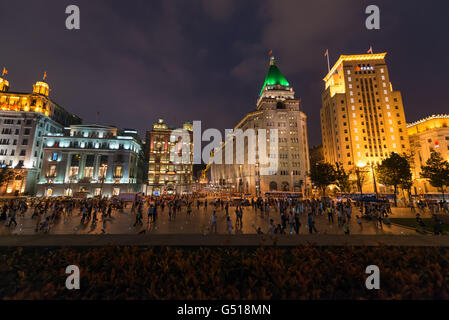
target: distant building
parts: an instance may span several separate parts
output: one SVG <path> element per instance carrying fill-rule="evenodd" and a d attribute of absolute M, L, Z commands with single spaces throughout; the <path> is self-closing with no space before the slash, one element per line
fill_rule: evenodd
<path fill-rule="evenodd" d="M 409 142 L 403 105 L 400 91 L 393 90 L 385 60 L 386 52 L 377 54 L 342 55 L 324 79 L 325 88 L 322 94 L 322 106 L 320 111 L 322 138 L 325 162 L 333 164 L 341 163 L 346 171 L 354 171 L 356 166 L 372 173 L 371 168 L 386 158 L 393 152 L 400 154 L 409 153 Z M 367 192 L 375 190 L 371 179 L 367 179 L 367 184 L 364 188 Z"/>
<path fill-rule="evenodd" d="M 142 192 L 142 187 L 144 175 L 143 169 L 143 150 L 139 139 L 135 130 L 121 130 L 112 126 L 88 125 L 72 125 L 62 133 L 44 135 L 44 150 L 42 172 L 39 180 L 37 196 L 57 196 L 116 196 L 121 193 Z"/>
<path fill-rule="evenodd" d="M 174 128 L 169 127 L 161 118 L 157 123 L 154 123 L 151 131 L 147 131 L 146 138 L 146 149 L 148 161 L 148 176 L 147 195 L 169 195 L 180 194 L 192 191 L 193 177 L 193 126 L 191 122 L 185 123 L 181 129 L 186 131 L 189 135 L 190 139 L 190 144 L 187 148 L 188 152 L 185 156 L 190 159 L 189 163 L 175 163 L 174 154 L 179 145 L 173 132 Z"/>
<path fill-rule="evenodd" d="M 277 66 L 274 57 L 271 57 L 268 72 L 257 100 L 256 109 L 249 113 L 235 126 L 234 131 L 240 129 L 244 132 L 252 128 L 256 133 L 260 129 L 267 129 L 267 144 L 266 148 L 268 157 L 277 161 L 278 165 L 277 170 L 260 175 L 261 164 L 257 157 L 255 165 L 247 162 L 248 147 L 248 139 L 244 139 L 244 149 L 235 151 L 244 153 L 246 160 L 241 164 L 236 161 L 232 164 L 225 164 L 225 150 L 222 151 L 222 164 L 213 163 L 211 167 L 211 176 L 213 184 L 222 190 L 240 193 L 247 193 L 257 196 L 263 196 L 266 192 L 277 191 L 304 192 L 307 184 L 307 176 L 309 169 L 309 149 L 308 145 L 306 116 L 301 107 L 301 100 L 295 97 L 295 92 Z M 269 153 L 272 148 L 270 137 L 270 129 L 278 129 L 278 149 L 276 153 Z M 232 144 L 236 145 L 234 136 Z"/>
<path fill-rule="evenodd" d="M 0 194 L 35 194 L 43 157 L 43 136 L 50 133 L 61 133 L 65 126 L 81 123 L 81 119 L 68 112 L 49 98 L 50 88 L 46 82 L 38 81 L 33 87 L 32 93 L 9 92 L 9 82 L 4 78 L 0 77 L 0 166 L 13 168 L 16 177 L 6 185 L 0 187 Z"/>
<path fill-rule="evenodd" d="M 428 181 L 420 176 L 421 167 L 426 165 L 426 161 L 430 158 L 431 151 L 434 150 L 440 153 L 444 160 L 449 161 L 449 115 L 434 115 L 407 125 L 410 142 L 411 152 L 414 162 L 413 168 L 414 192 L 416 194 L 420 194 L 432 192 L 440 192 L 436 188 L 432 187 Z"/>

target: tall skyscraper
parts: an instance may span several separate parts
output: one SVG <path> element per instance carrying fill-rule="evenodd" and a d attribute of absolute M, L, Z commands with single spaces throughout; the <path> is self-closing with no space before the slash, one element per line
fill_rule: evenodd
<path fill-rule="evenodd" d="M 256 156 L 256 164 L 249 163 L 247 155 L 249 146 L 248 139 L 244 139 L 244 146 L 243 150 L 238 149 L 235 142 L 237 138 L 233 138 L 235 148 L 234 161 L 236 153 L 244 154 L 245 159 L 244 163 L 225 164 L 226 151 L 222 151 L 222 164 L 213 163 L 211 168 L 212 182 L 223 190 L 240 193 L 249 193 L 253 195 L 262 196 L 267 192 L 274 191 L 304 192 L 307 184 L 307 174 L 309 170 L 309 154 L 306 117 L 301 107 L 301 100 L 296 98 L 292 87 L 276 65 L 274 57 L 271 57 L 268 71 L 261 91 L 257 100 L 256 109 L 244 116 L 242 120 L 234 127 L 234 132 L 239 129 L 246 133 L 248 129 L 253 129 L 257 135 L 258 128 L 267 130 L 267 139 L 270 135 L 270 129 L 278 129 L 278 151 L 266 155 L 271 159 L 276 160 L 278 164 L 277 170 L 261 175 L 260 170 L 262 165 Z M 267 154 L 272 146 L 271 141 L 266 145 Z M 260 145 L 255 149 L 260 151 Z"/>
<path fill-rule="evenodd" d="M 409 152 L 409 142 L 401 92 L 393 90 L 387 66 L 385 60 L 386 52 L 376 54 L 342 55 L 324 78 L 325 89 L 322 95 L 322 107 L 320 111 L 322 138 L 325 161 L 332 164 L 341 163 L 347 171 L 358 169 L 372 173 L 372 168 L 393 152 L 400 154 Z M 374 191 L 372 179 L 367 179 L 367 191 Z"/>

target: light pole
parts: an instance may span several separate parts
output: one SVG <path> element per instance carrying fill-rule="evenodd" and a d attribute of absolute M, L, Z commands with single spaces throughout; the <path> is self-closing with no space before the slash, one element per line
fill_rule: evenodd
<path fill-rule="evenodd" d="M 102 180 L 100 192 L 100 200 L 102 199 L 102 195 L 104 183 L 106 170 L 107 166 L 106 164 L 102 164 L 101 166 L 102 170 L 102 176 L 101 180 Z"/>
<path fill-rule="evenodd" d="M 360 170 L 366 166 L 366 163 L 362 162 L 358 162 L 356 168 L 356 173 L 358 186 L 360 190 L 360 194 L 361 198 L 363 197 L 362 186 L 363 188 L 363 183 L 361 175 L 362 171 L 364 173 L 365 171 Z"/>
<path fill-rule="evenodd" d="M 373 178 L 374 189 L 376 196 L 377 199 L 378 197 L 378 193 L 376 179 L 375 177 L 374 166 L 373 162 L 371 162 L 371 166 Z"/>

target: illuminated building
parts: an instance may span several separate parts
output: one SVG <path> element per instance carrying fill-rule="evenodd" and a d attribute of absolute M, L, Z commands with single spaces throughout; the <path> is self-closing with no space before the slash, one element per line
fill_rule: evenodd
<path fill-rule="evenodd" d="M 38 186 L 37 196 L 88 196 L 117 196 L 121 193 L 142 192 L 142 186 L 144 173 L 142 169 L 143 165 L 143 153 L 141 143 L 135 130 L 127 129 L 121 130 L 112 126 L 88 125 L 73 125 L 63 131 L 65 133 L 48 134 L 44 136 L 44 150 L 42 171 Z"/>
<path fill-rule="evenodd" d="M 185 156 L 191 159 L 188 163 L 175 163 L 174 158 L 174 154 L 177 143 L 175 135 L 173 135 L 174 128 L 170 128 L 161 118 L 158 122 L 154 123 L 151 131 L 147 131 L 146 142 L 147 151 L 147 156 L 149 160 L 148 171 L 148 178 L 147 195 L 170 195 L 191 192 L 193 180 L 193 127 L 192 123 L 188 122 L 184 124 L 182 129 L 189 133 L 190 139 L 190 145 L 187 149 L 189 153 Z"/>
<path fill-rule="evenodd" d="M 409 153 L 409 142 L 401 93 L 393 90 L 385 60 L 386 52 L 377 54 L 342 55 L 324 79 L 325 89 L 322 95 L 322 106 L 320 112 L 322 138 L 325 161 L 332 164 L 341 163 L 346 171 L 353 171 L 358 167 L 364 167 L 372 174 L 372 168 L 393 152 L 400 154 Z M 366 191 L 374 191 L 372 179 L 368 178 L 366 182 Z M 382 187 L 379 191 L 386 191 Z"/>
<path fill-rule="evenodd" d="M 240 129 L 244 132 L 251 128 L 256 132 L 260 129 L 267 129 L 267 145 L 266 150 L 270 150 L 270 129 L 278 129 L 278 148 L 277 153 L 267 154 L 269 158 L 275 157 L 278 164 L 277 170 L 260 175 L 261 164 L 258 157 L 253 165 L 246 158 L 248 151 L 248 139 L 244 139 L 244 145 L 243 150 L 235 150 L 233 164 L 226 164 L 224 149 L 222 153 L 222 164 L 212 163 L 211 174 L 213 184 L 223 190 L 231 192 L 246 193 L 262 197 L 266 192 L 275 191 L 304 192 L 307 185 L 307 174 L 309 170 L 309 154 L 307 132 L 306 116 L 301 109 L 300 99 L 295 98 L 295 92 L 277 66 L 274 57 L 271 57 L 268 71 L 256 104 L 256 109 L 248 114 L 234 127 L 234 131 Z M 245 155 L 245 160 L 243 164 L 236 163 L 235 154 L 239 152 Z M 236 144 L 233 136 L 233 149 Z M 224 143 L 222 147 L 227 147 Z"/>
<path fill-rule="evenodd" d="M 36 192 L 36 184 L 42 164 L 43 150 L 43 136 L 49 133 L 60 133 L 66 125 L 81 123 L 81 119 L 63 109 L 63 108 L 49 98 L 50 88 L 46 82 L 40 81 L 36 82 L 31 93 L 9 92 L 9 82 L 4 78 L 0 77 L 0 166 L 6 166 L 12 168 L 15 174 L 14 180 L 0 188 L 0 193 L 15 194 L 20 194 L 24 193 L 32 195 Z"/>
<path fill-rule="evenodd" d="M 449 115 L 434 115 L 407 125 L 410 142 L 411 153 L 413 157 L 414 163 L 412 167 L 414 184 L 414 194 L 421 194 L 431 192 L 439 192 L 436 188 L 432 187 L 428 181 L 420 176 L 421 168 L 422 166 L 426 165 L 426 161 L 430 158 L 431 150 L 439 152 L 444 160 L 449 161 Z"/>

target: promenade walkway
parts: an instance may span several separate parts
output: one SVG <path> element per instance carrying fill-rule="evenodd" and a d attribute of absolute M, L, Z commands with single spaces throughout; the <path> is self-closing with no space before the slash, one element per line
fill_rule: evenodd
<path fill-rule="evenodd" d="M 162 235 L 185 234 L 208 234 L 212 210 L 210 205 L 207 210 L 202 207 L 193 209 L 192 214 L 188 217 L 184 207 L 174 220 L 169 220 L 167 207 L 162 213 L 159 209 L 157 223 L 149 223 L 144 209 L 144 224 L 140 226 L 134 226 L 135 216 L 128 207 L 123 213 L 114 210 L 111 218 L 106 218 L 105 233 L 118 235 L 127 234 L 138 234 L 144 232 L 148 234 Z M 234 228 L 231 234 L 256 234 L 259 226 L 264 234 L 268 232 L 270 219 L 273 219 L 276 225 L 281 223 L 280 213 L 272 209 L 269 216 L 264 215 L 250 207 L 244 207 L 243 224 L 242 228 L 235 228 L 235 216 L 234 207 L 230 207 L 229 211 Z M 76 234 L 93 235 L 102 233 L 103 223 L 100 214 L 96 224 L 91 221 L 82 225 L 79 210 L 74 210 L 72 217 L 62 217 L 53 224 L 49 234 L 62 235 Z M 355 216 L 359 214 L 358 208 L 354 208 L 350 226 L 350 234 L 373 235 L 398 234 L 396 235 L 416 234 L 415 231 L 395 225 L 379 227 L 373 222 L 363 221 L 363 229 L 356 223 Z M 0 235 L 34 235 L 37 222 L 37 218 L 31 219 L 32 211 L 30 210 L 23 216 L 17 216 L 18 227 L 6 227 L 4 223 L 0 223 Z M 329 223 L 326 215 L 314 217 L 319 234 L 344 234 L 343 229 L 337 225 L 336 216 L 333 223 Z M 217 234 L 226 234 L 226 220 L 225 211 L 220 207 L 217 211 Z M 414 217 L 415 213 L 410 213 L 410 209 L 400 209 L 393 209 L 393 214 L 389 217 Z M 300 234 L 305 235 L 309 233 L 307 225 L 307 217 L 303 215 L 300 219 L 301 223 Z"/>

